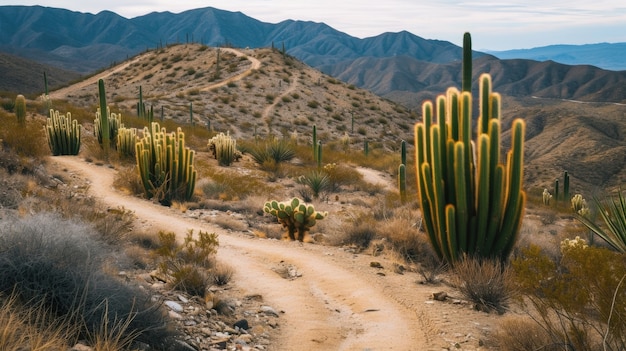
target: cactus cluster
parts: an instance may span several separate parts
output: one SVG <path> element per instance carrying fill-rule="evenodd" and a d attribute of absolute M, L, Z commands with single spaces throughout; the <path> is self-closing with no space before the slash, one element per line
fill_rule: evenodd
<path fill-rule="evenodd" d="M 143 138 L 136 143 L 136 160 L 140 178 L 146 194 L 150 198 L 156 198 L 161 204 L 168 205 L 174 200 L 190 200 L 194 192 L 197 174 L 194 165 L 194 158 L 195 152 L 186 147 L 184 134 L 179 127 L 176 132 L 169 133 L 157 123 L 153 122 L 150 130 L 146 126 L 143 131 Z"/>
<path fill-rule="evenodd" d="M 61 155 L 76 155 L 79 153 L 81 142 L 81 127 L 75 119 L 72 119 L 70 112 L 65 115 L 60 115 L 59 111 L 50 110 L 50 116 L 46 122 L 46 135 L 49 147 L 54 156 Z"/>
<path fill-rule="evenodd" d="M 524 121 L 520 119 L 513 120 L 511 149 L 508 153 L 506 163 L 500 161 L 501 147 L 500 95 L 491 91 L 491 77 L 484 73 L 479 79 L 480 101 L 476 141 L 472 140 L 472 96 L 470 91 L 459 92 L 456 88 L 449 88 L 446 96 L 438 96 L 436 103 L 436 121 L 433 115 L 433 105 L 429 100 L 423 104 L 423 121 L 415 125 L 416 172 L 419 197 L 425 228 L 432 244 L 439 257 L 452 264 L 465 254 L 482 258 L 506 260 L 515 243 L 521 222 L 526 196 L 522 189 L 523 171 Z"/>
<path fill-rule="evenodd" d="M 137 128 L 126 128 L 122 126 L 117 130 L 116 147 L 118 154 L 122 157 L 126 157 L 135 156 L 135 146 L 137 142 Z"/>
<path fill-rule="evenodd" d="M 111 113 L 110 109 L 107 105 L 106 114 L 107 118 L 103 118 L 107 120 L 106 124 L 108 127 L 108 140 L 112 141 L 116 140 L 119 129 L 123 127 L 121 120 L 122 118 L 121 114 Z M 107 145 L 104 141 L 103 126 L 103 120 L 101 110 L 99 106 L 95 114 L 94 125 L 94 133 L 97 138 L 99 143 L 104 147 Z"/>
<path fill-rule="evenodd" d="M 208 145 L 207 145 L 209 149 L 213 154 L 215 158 L 221 166 L 229 166 L 234 162 L 239 160 L 242 156 L 241 152 L 237 148 L 235 139 L 231 137 L 228 131 L 226 134 L 220 133 L 208 140 Z"/>
<path fill-rule="evenodd" d="M 287 229 L 287 238 L 293 240 L 304 241 L 305 237 L 318 220 L 324 219 L 329 214 L 326 212 L 320 212 L 316 211 L 313 205 L 304 203 L 301 199 L 293 198 L 291 201 L 279 202 L 275 200 L 269 201 L 264 204 L 263 211 L 276 217 L 278 221 L 283 227 Z"/>

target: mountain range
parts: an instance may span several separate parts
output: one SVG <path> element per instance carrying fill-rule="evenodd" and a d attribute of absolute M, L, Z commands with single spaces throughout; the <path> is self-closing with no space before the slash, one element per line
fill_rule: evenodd
<path fill-rule="evenodd" d="M 366 89 L 411 108 L 417 108 L 425 98 L 432 98 L 450 85 L 459 85 L 461 48 L 447 41 L 427 40 L 408 32 L 386 33 L 373 37 L 360 39 L 334 29 L 323 23 L 289 20 L 274 24 L 259 21 L 240 12 L 230 12 L 209 7 L 186 11 L 181 13 L 157 12 L 129 19 L 106 10 L 95 15 L 62 9 L 37 6 L 0 6 L 0 51 L 82 74 L 88 74 L 126 59 L 148 49 L 176 43 L 194 42 L 214 46 L 227 46 L 256 48 L 275 46 L 309 65 L 346 82 Z M 494 76 L 494 88 L 505 95 L 622 103 L 626 101 L 626 71 L 611 71 L 588 65 L 568 65 L 554 62 L 522 59 L 501 59 L 486 53 L 474 52 L 474 76 L 486 72 Z"/>

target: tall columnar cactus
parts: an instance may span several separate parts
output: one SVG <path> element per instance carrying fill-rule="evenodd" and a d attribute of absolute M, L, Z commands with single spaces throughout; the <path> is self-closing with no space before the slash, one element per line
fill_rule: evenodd
<path fill-rule="evenodd" d="M 401 164 L 405 165 L 406 167 L 406 142 L 407 141 L 403 140 L 401 142 Z"/>
<path fill-rule="evenodd" d="M 20 125 L 24 125 L 26 120 L 26 101 L 24 96 L 20 94 L 16 96 L 15 105 L 15 112 L 17 120 L 19 124 Z"/>
<path fill-rule="evenodd" d="M 110 109 L 111 108 L 107 107 L 105 117 L 104 119 L 101 110 L 100 106 L 95 113 L 94 126 L 94 133 L 97 138 L 99 143 L 104 147 L 107 145 L 110 145 L 105 148 L 109 148 L 112 142 L 116 142 L 119 128 L 123 127 L 122 118 L 121 114 L 111 113 Z M 108 134 L 110 142 L 107 144 L 104 141 L 104 131 L 102 128 L 103 122 L 102 124 L 102 119 L 107 120 L 108 130 Z M 113 144 L 114 147 L 117 144 Z"/>
<path fill-rule="evenodd" d="M 61 155 L 76 155 L 79 153 L 81 142 L 81 127 L 75 119 L 72 119 L 70 112 L 65 115 L 60 115 L 59 111 L 50 110 L 46 123 L 46 135 L 49 147 L 54 156 Z"/>
<path fill-rule="evenodd" d="M 103 118 L 100 118 L 95 125 L 98 127 L 101 132 L 99 135 L 97 132 L 99 142 L 105 151 L 105 155 L 107 153 L 110 146 L 110 134 L 107 105 L 105 88 L 103 79 L 99 79 L 98 83 L 99 91 L 99 111 L 104 111 Z"/>
<path fill-rule="evenodd" d="M 407 199 L 406 192 L 406 165 L 404 164 L 400 164 L 398 170 L 398 186 L 400 195 L 401 203 L 405 204 Z"/>
<path fill-rule="evenodd" d="M 119 156 L 126 157 L 135 156 L 135 146 L 137 142 L 137 128 L 130 128 L 120 127 L 118 130 L 116 140 L 116 146 Z"/>
<path fill-rule="evenodd" d="M 472 96 L 470 92 L 460 92 L 455 88 L 449 88 L 446 96 L 438 96 L 436 106 L 436 121 L 433 117 L 433 105 L 430 101 L 423 103 L 423 122 L 415 124 L 416 167 L 418 191 L 426 231 L 437 254 L 443 259 L 453 264 L 464 254 L 485 258 L 507 259 L 515 243 L 521 222 L 526 196 L 522 189 L 523 171 L 523 152 L 525 124 L 520 118 L 513 122 L 511 149 L 508 153 L 506 162 L 500 162 L 501 123 L 500 118 L 500 95 L 491 91 L 491 77 L 487 74 L 480 76 L 480 104 L 476 140 L 472 141 Z"/>
<path fill-rule="evenodd" d="M 287 230 L 287 234 L 286 238 L 293 240 L 304 241 L 308 233 L 318 220 L 324 219 L 329 214 L 326 212 L 320 212 L 316 211 L 313 205 L 307 204 L 297 198 L 293 198 L 291 201 L 279 202 L 275 200 L 266 202 L 264 205 L 263 211 L 276 217 L 279 223 Z"/>
<path fill-rule="evenodd" d="M 312 138 L 312 144 L 313 160 L 316 161 L 317 161 L 318 152 L 317 151 L 318 144 L 317 141 L 317 132 L 316 125 L 313 125 Z"/>
<path fill-rule="evenodd" d="M 317 157 L 316 155 L 317 166 L 318 170 L 321 170 L 322 166 L 322 143 L 323 142 L 319 141 L 317 143 Z"/>
<path fill-rule="evenodd" d="M 229 166 L 235 161 L 241 158 L 241 153 L 237 149 L 236 144 L 236 140 L 229 135 L 228 131 L 226 134 L 220 133 L 210 139 L 207 145 L 209 149 L 213 154 L 215 158 L 221 166 Z"/>
<path fill-rule="evenodd" d="M 185 146 L 184 134 L 179 127 L 176 133 L 166 133 L 165 128 L 160 128 L 160 124 L 153 122 L 150 129 L 144 127 L 143 138 L 136 143 L 136 159 L 140 178 L 146 194 L 150 198 L 155 198 L 164 205 L 170 205 L 172 200 L 190 200 L 194 192 L 197 174 L 194 165 L 194 151 Z"/>
<path fill-rule="evenodd" d="M 463 49 L 462 72 L 462 91 L 471 93 L 472 77 L 472 50 L 471 37 L 470 33 L 465 32 L 463 39 Z"/>

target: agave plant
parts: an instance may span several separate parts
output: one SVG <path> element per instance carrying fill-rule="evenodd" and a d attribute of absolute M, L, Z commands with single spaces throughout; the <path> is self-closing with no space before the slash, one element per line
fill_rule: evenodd
<path fill-rule="evenodd" d="M 622 253 L 626 253 L 626 199 L 622 194 L 622 190 L 620 189 L 616 198 L 612 197 L 602 200 L 598 198 L 593 199 L 603 220 L 606 228 L 599 226 L 584 215 L 578 214 L 577 219 L 605 241 L 616 250 Z"/>

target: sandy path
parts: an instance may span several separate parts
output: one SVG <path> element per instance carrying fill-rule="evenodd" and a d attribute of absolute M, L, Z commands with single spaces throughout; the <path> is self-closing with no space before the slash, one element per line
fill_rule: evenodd
<path fill-rule="evenodd" d="M 414 309 L 409 308 L 386 290 L 386 285 L 376 282 L 377 275 L 366 264 L 368 258 L 350 254 L 338 248 L 254 238 L 242 234 L 230 233 L 209 223 L 183 217 L 180 212 L 144 200 L 119 193 L 112 188 L 115 170 L 83 162 L 75 157 L 55 157 L 50 160 L 73 173 L 77 173 L 91 181 L 90 192 L 106 205 L 114 207 L 123 206 L 134 213 L 144 224 L 183 235 L 190 229 L 214 232 L 219 235 L 218 259 L 228 262 L 235 269 L 234 284 L 249 292 L 262 294 L 267 304 L 282 312 L 280 316 L 282 334 L 278 343 L 272 346 L 273 350 L 418 350 L 425 344 L 423 333 L 419 332 L 420 321 Z M 295 266 L 303 276 L 294 280 L 285 280 L 270 268 L 281 262 Z"/>
<path fill-rule="evenodd" d="M 230 48 L 220 48 L 220 50 L 227 52 L 233 53 L 238 57 L 246 56 L 247 59 L 252 63 L 250 68 L 243 72 L 227 79 L 211 85 L 205 87 L 200 90 L 207 91 L 227 85 L 228 83 L 238 81 L 246 77 L 251 74 L 254 70 L 258 70 L 261 66 L 261 62 L 257 59 L 253 57 L 245 55 L 243 52 Z"/>

